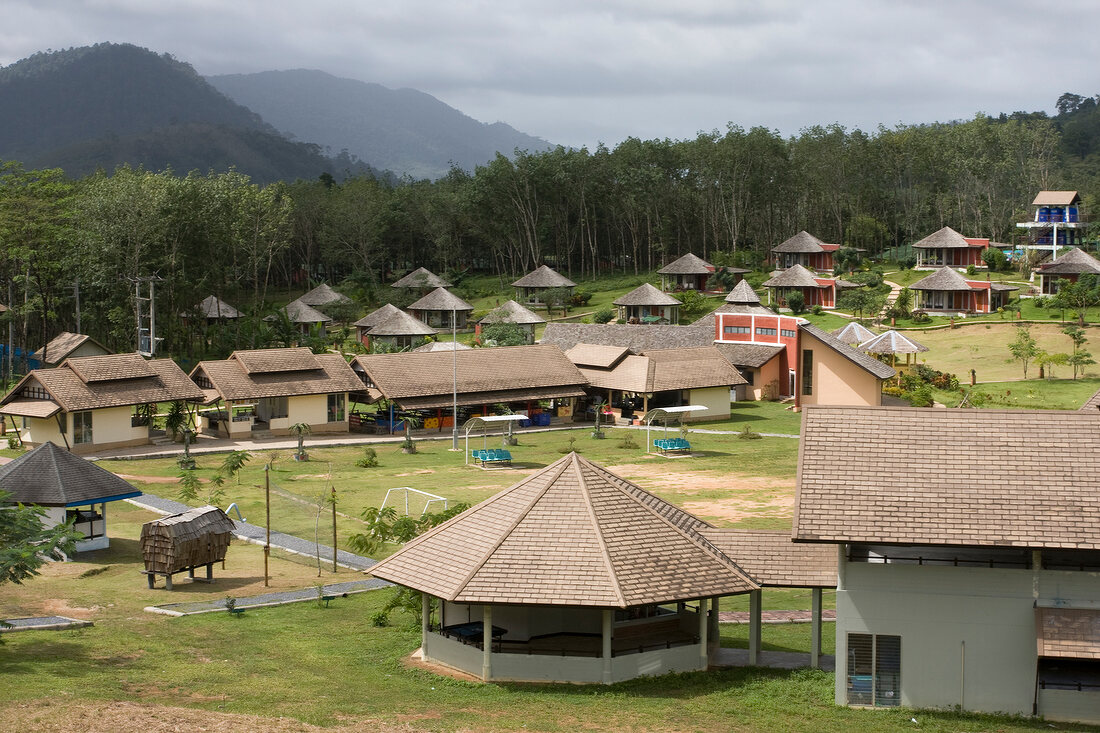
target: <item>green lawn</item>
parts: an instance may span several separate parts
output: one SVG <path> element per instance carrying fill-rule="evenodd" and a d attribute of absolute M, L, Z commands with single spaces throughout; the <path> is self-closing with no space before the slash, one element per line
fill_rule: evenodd
<path fill-rule="evenodd" d="M 980 383 L 974 389 L 974 394 L 983 396 L 984 400 L 978 402 L 976 406 L 990 408 L 1076 410 L 1100 388 L 1100 378 L 1074 380 L 1068 379 L 1030 380 L 1024 381 Z M 971 389 L 967 385 L 955 393 L 934 389 L 934 399 L 950 407 L 958 405 L 965 393 Z"/>

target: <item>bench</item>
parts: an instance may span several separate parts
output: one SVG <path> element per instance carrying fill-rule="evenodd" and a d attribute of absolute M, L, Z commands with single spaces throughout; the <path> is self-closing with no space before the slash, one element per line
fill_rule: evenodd
<path fill-rule="evenodd" d="M 652 442 L 661 454 L 676 453 L 686 453 L 691 451 L 691 445 L 686 439 L 680 438 L 675 438 L 671 439 L 656 439 Z"/>
<path fill-rule="evenodd" d="M 483 449 L 470 451 L 476 463 L 480 463 L 483 467 L 489 465 L 511 465 L 512 457 L 508 450 L 500 449 Z"/>
<path fill-rule="evenodd" d="M 321 595 L 321 601 L 323 601 L 325 609 L 329 607 L 329 603 L 337 598 L 347 598 L 348 594 L 346 592 L 341 594 L 327 595 Z"/>

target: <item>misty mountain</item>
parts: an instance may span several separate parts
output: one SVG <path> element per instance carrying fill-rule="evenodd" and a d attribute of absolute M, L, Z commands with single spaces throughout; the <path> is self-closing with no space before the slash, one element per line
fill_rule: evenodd
<path fill-rule="evenodd" d="M 287 136 L 320 144 L 332 151 L 344 150 L 373 166 L 407 174 L 415 178 L 437 178 L 448 172 L 451 162 L 469 171 L 495 157 L 498 151 L 510 157 L 516 148 L 533 152 L 553 148 L 549 142 L 520 132 L 504 123 L 483 124 L 427 94 L 413 89 L 390 89 L 380 85 L 335 77 L 322 71 L 289 70 L 207 77 L 209 82 L 228 97 L 254 111 Z"/>
<path fill-rule="evenodd" d="M 227 98 L 194 71 L 190 65 L 130 44 L 106 44 L 35 54 L 0 70 L 0 159 L 22 161 L 26 167 L 62 167 L 70 176 L 81 176 L 101 167 L 109 171 L 123 163 L 158 171 L 169 166 L 181 174 L 191 170 L 224 170 L 232 166 L 263 183 L 279 179 L 314 178 L 326 171 L 337 173 L 357 166 L 350 160 L 333 161 L 322 155 L 319 146 L 289 141 L 254 112 Z"/>

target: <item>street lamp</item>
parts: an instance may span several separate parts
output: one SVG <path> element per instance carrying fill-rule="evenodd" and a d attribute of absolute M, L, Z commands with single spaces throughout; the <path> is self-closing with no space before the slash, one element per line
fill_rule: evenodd
<path fill-rule="evenodd" d="M 452 451 L 459 451 L 458 436 L 457 395 L 457 334 L 456 315 L 457 311 L 453 307 L 452 312 L 452 338 L 453 384 L 453 396 L 452 413 L 453 417 L 452 432 Z"/>

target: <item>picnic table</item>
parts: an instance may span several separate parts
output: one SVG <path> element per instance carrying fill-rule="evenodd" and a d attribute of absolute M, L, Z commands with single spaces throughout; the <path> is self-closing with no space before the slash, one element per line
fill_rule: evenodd
<path fill-rule="evenodd" d="M 478 642 L 483 640 L 484 636 L 484 629 L 483 622 L 477 621 L 468 623 L 446 626 L 441 629 L 442 633 L 447 636 L 452 636 L 467 644 Z M 494 640 L 498 640 L 507 633 L 506 629 L 493 625 L 491 628 L 491 635 Z"/>

